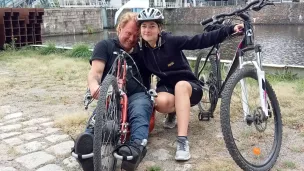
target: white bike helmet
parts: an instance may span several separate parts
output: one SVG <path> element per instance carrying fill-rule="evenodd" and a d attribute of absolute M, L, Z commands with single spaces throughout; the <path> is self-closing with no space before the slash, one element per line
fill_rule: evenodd
<path fill-rule="evenodd" d="M 142 10 L 138 15 L 137 17 L 138 21 L 139 24 L 143 23 L 141 22 L 150 21 L 154 21 L 161 24 L 163 22 L 164 18 L 164 17 L 160 10 L 159 10 L 155 8 L 149 8 Z"/>

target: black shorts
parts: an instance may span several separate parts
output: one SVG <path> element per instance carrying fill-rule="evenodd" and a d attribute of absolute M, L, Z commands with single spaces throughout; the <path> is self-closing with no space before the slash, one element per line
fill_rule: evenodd
<path fill-rule="evenodd" d="M 195 83 L 191 81 L 186 81 L 189 82 L 192 88 L 192 94 L 190 98 L 190 102 L 191 106 L 193 106 L 199 103 L 201 100 L 203 93 L 201 85 Z M 162 92 L 166 92 L 171 94 L 174 95 L 174 88 L 175 86 L 163 84 L 158 84 L 156 90 L 157 93 Z"/>

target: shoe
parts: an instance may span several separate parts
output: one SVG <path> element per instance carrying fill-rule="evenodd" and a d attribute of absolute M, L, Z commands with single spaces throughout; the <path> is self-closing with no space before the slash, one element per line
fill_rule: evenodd
<path fill-rule="evenodd" d="M 186 161 L 190 159 L 191 155 L 190 156 L 189 145 L 189 141 L 186 139 L 182 139 L 182 140 L 178 138 L 177 143 L 177 149 L 175 157 L 175 160 L 180 161 Z"/>
<path fill-rule="evenodd" d="M 89 154 L 93 152 L 93 134 L 87 132 L 83 132 L 85 133 L 80 134 L 76 140 L 75 143 L 74 149 L 76 154 L 80 155 Z M 93 159 L 93 157 L 86 159 L 80 159 L 78 158 L 77 160 L 83 169 L 85 171 L 90 171 L 94 170 Z"/>
<path fill-rule="evenodd" d="M 167 114 L 167 115 L 164 122 L 164 128 L 171 129 L 175 127 L 176 127 L 177 123 L 176 122 L 176 113 L 174 112 L 175 113 L 171 113 Z"/>
<path fill-rule="evenodd" d="M 145 156 L 147 152 L 146 145 L 147 140 L 145 138 L 143 141 L 137 140 L 131 142 L 127 144 L 122 146 L 118 151 L 118 154 L 124 156 L 133 156 L 133 159 L 131 160 L 123 160 L 121 165 L 121 169 L 127 171 L 135 171 L 139 164 Z"/>

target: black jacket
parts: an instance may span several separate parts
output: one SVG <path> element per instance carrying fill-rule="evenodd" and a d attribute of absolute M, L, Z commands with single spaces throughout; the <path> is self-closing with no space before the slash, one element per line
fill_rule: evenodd
<path fill-rule="evenodd" d="M 166 32 L 161 32 L 161 37 L 156 44 L 161 44 L 155 48 L 151 48 L 147 42 L 143 42 L 142 48 L 144 57 L 144 62 L 146 66 L 150 71 L 161 79 L 161 84 L 168 84 L 174 87 L 177 82 L 183 80 L 188 81 L 192 81 L 196 83 L 199 83 L 198 79 L 197 79 L 192 71 L 188 62 L 182 50 L 190 50 L 201 49 L 209 47 L 215 44 L 221 43 L 223 40 L 234 32 L 234 26 L 227 26 L 220 29 L 205 33 L 193 36 L 194 37 L 184 36 L 174 36 Z"/>
<path fill-rule="evenodd" d="M 132 73 L 128 69 L 127 76 L 127 85 L 126 83 L 127 95 L 129 96 L 135 93 L 142 92 L 146 90 L 132 78 L 132 74 L 139 81 L 141 81 L 140 76 L 141 76 L 143 83 L 143 84 L 148 90 L 150 87 L 150 83 L 151 73 L 144 65 L 143 61 L 142 56 L 139 55 L 138 51 L 138 47 L 135 47 L 132 53 L 130 54 L 134 60 L 139 69 L 140 74 L 137 71 L 132 60 L 129 58 L 127 58 L 127 64 L 132 67 Z M 94 48 L 91 59 L 90 60 L 90 64 L 91 64 L 93 60 L 101 60 L 106 62 L 105 68 L 103 74 L 101 81 L 102 82 L 112 66 L 117 55 L 113 54 L 114 51 L 119 52 L 122 47 L 121 47 L 117 38 L 113 38 L 115 39 L 111 39 L 103 40 L 97 43 Z"/>

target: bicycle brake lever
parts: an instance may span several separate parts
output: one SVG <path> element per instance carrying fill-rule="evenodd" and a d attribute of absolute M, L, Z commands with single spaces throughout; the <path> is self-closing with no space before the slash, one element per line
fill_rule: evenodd
<path fill-rule="evenodd" d="M 89 105 L 92 100 L 92 96 L 89 89 L 88 88 L 84 98 L 84 102 L 85 110 L 87 110 Z"/>
<path fill-rule="evenodd" d="M 157 91 L 156 93 L 155 89 L 150 89 L 148 92 L 150 96 L 155 97 L 157 97 Z"/>

